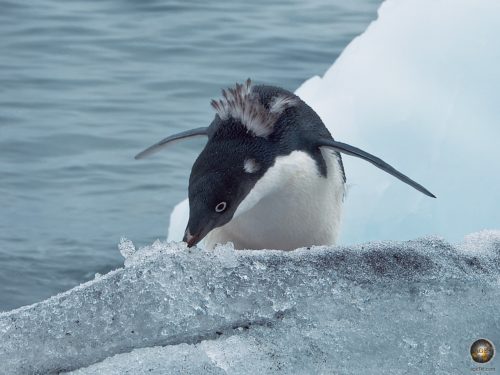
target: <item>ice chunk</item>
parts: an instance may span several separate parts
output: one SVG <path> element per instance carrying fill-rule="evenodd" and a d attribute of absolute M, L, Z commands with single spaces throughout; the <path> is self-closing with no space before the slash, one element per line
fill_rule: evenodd
<path fill-rule="evenodd" d="M 491 231 L 468 236 L 466 252 L 438 238 L 429 238 L 405 242 L 380 242 L 348 247 L 317 247 L 292 251 L 236 251 L 229 247 L 219 246 L 213 251 L 186 248 L 185 244 L 155 242 L 153 246 L 141 249 L 127 258 L 127 266 L 45 301 L 0 315 L 0 374 L 28 374 L 80 369 L 79 374 L 166 373 L 229 373 L 233 374 L 278 373 L 401 373 L 468 373 L 472 364 L 468 352 L 470 344 L 477 338 L 485 337 L 496 343 L 500 342 L 500 284 L 500 233 Z M 498 355 L 490 364 L 499 367 Z"/>
<path fill-rule="evenodd" d="M 120 242 L 118 246 L 120 252 L 125 259 L 129 257 L 135 253 L 136 251 L 135 247 L 131 241 L 125 238 L 121 238 Z"/>
<path fill-rule="evenodd" d="M 479 232 L 473 233 L 466 236 L 462 244 L 459 245 L 458 248 L 465 252 L 471 252 L 475 254 L 481 251 L 484 256 L 490 256 L 495 253 L 495 249 L 500 248 L 500 230 L 484 230 Z"/>
<path fill-rule="evenodd" d="M 465 234 L 499 225 L 498 190 L 500 183 L 500 125 L 498 90 L 500 83 L 500 44 L 497 39 L 500 32 L 500 0 L 392 0 L 382 3 L 378 17 L 361 36 L 353 40 L 323 77 L 312 77 L 295 92 L 317 111 L 336 139 L 353 144 L 379 156 L 428 188 L 439 197 L 435 200 L 428 198 L 362 160 L 346 156 L 344 162 L 349 187 L 339 242 L 346 244 L 385 239 L 407 239 L 430 234 L 439 234 L 451 241 L 459 241 Z M 172 213 L 169 240 L 181 240 L 188 216 L 188 203 L 184 200 L 182 207 Z"/>

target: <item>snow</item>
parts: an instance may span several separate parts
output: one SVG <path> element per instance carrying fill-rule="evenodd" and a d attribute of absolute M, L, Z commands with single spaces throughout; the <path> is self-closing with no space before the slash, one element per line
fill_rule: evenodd
<path fill-rule="evenodd" d="M 317 247 L 292 251 L 236 251 L 230 246 L 219 247 L 212 251 L 186 248 L 186 244 L 157 242 L 151 246 L 127 253 L 126 266 L 43 302 L 0 314 L 0 374 L 52 373 L 77 369 L 76 374 L 182 374 L 329 373 L 398 373 L 468 373 L 473 366 L 468 351 L 471 343 L 481 336 L 500 343 L 500 231 L 485 231 L 468 236 L 463 244 L 454 246 L 441 239 L 433 237 L 404 242 L 376 242 L 348 247 Z M 495 358 L 488 365 L 499 367 L 500 361 Z M 126 248 L 134 248 L 130 242 L 124 241 Z"/>
<path fill-rule="evenodd" d="M 339 243 L 350 244 L 371 240 L 408 239 L 431 234 L 438 234 L 451 241 L 459 241 L 466 234 L 486 228 L 499 228 L 500 212 L 497 205 L 500 182 L 500 126 L 498 91 L 500 84 L 500 44 L 498 40 L 500 29 L 500 2 L 496 0 L 389 0 L 381 5 L 378 20 L 372 23 L 364 34 L 353 40 L 323 77 L 312 77 L 295 92 L 317 111 L 336 139 L 362 148 L 382 158 L 432 191 L 439 198 L 429 199 L 365 162 L 348 156 L 343 157 L 349 186 Z M 170 222 L 178 228 L 169 230 L 169 240 L 180 240 L 187 221 L 187 202 L 183 202 L 183 208 L 173 212 Z"/>

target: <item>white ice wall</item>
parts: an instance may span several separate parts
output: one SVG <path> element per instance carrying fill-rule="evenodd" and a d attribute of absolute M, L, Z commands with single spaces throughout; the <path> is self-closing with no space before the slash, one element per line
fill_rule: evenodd
<path fill-rule="evenodd" d="M 378 155 L 431 190 L 439 199 L 433 200 L 417 193 L 403 184 L 360 160 L 344 157 L 345 167 L 350 188 L 345 207 L 345 216 L 341 241 L 347 243 L 376 239 L 403 239 L 426 234 L 438 234 L 452 240 L 458 240 L 471 231 L 500 227 L 500 65 L 500 2 L 495 0 L 390 0 L 381 5 L 378 20 L 372 23 L 365 33 L 353 40 L 323 77 L 314 77 L 303 84 L 296 92 L 317 111 L 336 139 L 356 145 Z"/>

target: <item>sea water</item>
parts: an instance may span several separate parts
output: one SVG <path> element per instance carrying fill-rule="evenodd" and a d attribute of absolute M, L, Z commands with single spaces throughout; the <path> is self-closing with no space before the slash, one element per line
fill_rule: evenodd
<path fill-rule="evenodd" d="M 161 154 L 142 161 L 134 161 L 133 156 L 147 146 L 172 133 L 209 124 L 214 116 L 209 104 L 211 98 L 218 97 L 221 89 L 250 77 L 256 82 L 278 85 L 293 91 L 308 78 L 324 73 L 348 43 L 374 20 L 380 0 L 348 2 L 339 0 L 226 2 L 220 1 L 70 1 L 41 0 L 29 3 L 6 0 L 0 3 L 0 310 L 7 310 L 41 300 L 122 265 L 123 260 L 116 246 L 123 235 L 141 246 L 166 237 L 169 215 L 174 205 L 186 196 L 190 167 L 204 144 L 200 139 L 176 145 Z"/>

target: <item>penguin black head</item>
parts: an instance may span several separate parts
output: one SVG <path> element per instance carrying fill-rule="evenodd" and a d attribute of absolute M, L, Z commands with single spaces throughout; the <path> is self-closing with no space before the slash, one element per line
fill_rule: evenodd
<path fill-rule="evenodd" d="M 362 158 L 429 196 L 434 197 L 429 191 L 377 157 L 353 146 L 335 141 L 317 114 L 294 94 L 281 88 L 270 86 L 252 86 L 249 79 L 245 84 L 236 84 L 235 88 L 222 90 L 222 99 L 212 101 L 212 106 L 216 111 L 215 118 L 209 126 L 186 131 L 168 137 L 148 148 L 137 155 L 136 159 L 142 158 L 159 150 L 175 141 L 195 136 L 208 136 L 208 142 L 193 165 L 189 181 L 189 203 L 190 209 L 189 222 L 183 239 L 190 246 L 197 244 L 213 229 L 224 225 L 250 207 L 240 207 L 240 204 L 259 180 L 274 163 L 277 157 L 287 155 L 294 151 L 303 151 L 308 153 L 316 162 L 320 175 L 326 176 L 327 172 L 320 148 L 331 148 L 338 156 L 339 164 L 343 173 L 343 168 L 340 153 Z"/>
<path fill-rule="evenodd" d="M 200 240 L 214 228 L 219 227 L 227 223 L 232 219 L 240 204 L 257 182 L 271 165 L 273 161 L 271 147 L 264 142 L 254 141 L 252 136 L 241 130 L 239 124 L 220 124 L 224 126 L 234 128 L 229 131 L 234 138 L 227 139 L 225 135 L 217 134 L 209 140 L 192 167 L 189 183 L 189 205 L 190 209 L 189 220 L 184 239 L 190 247 Z M 213 121 L 222 121 L 218 119 Z"/>

